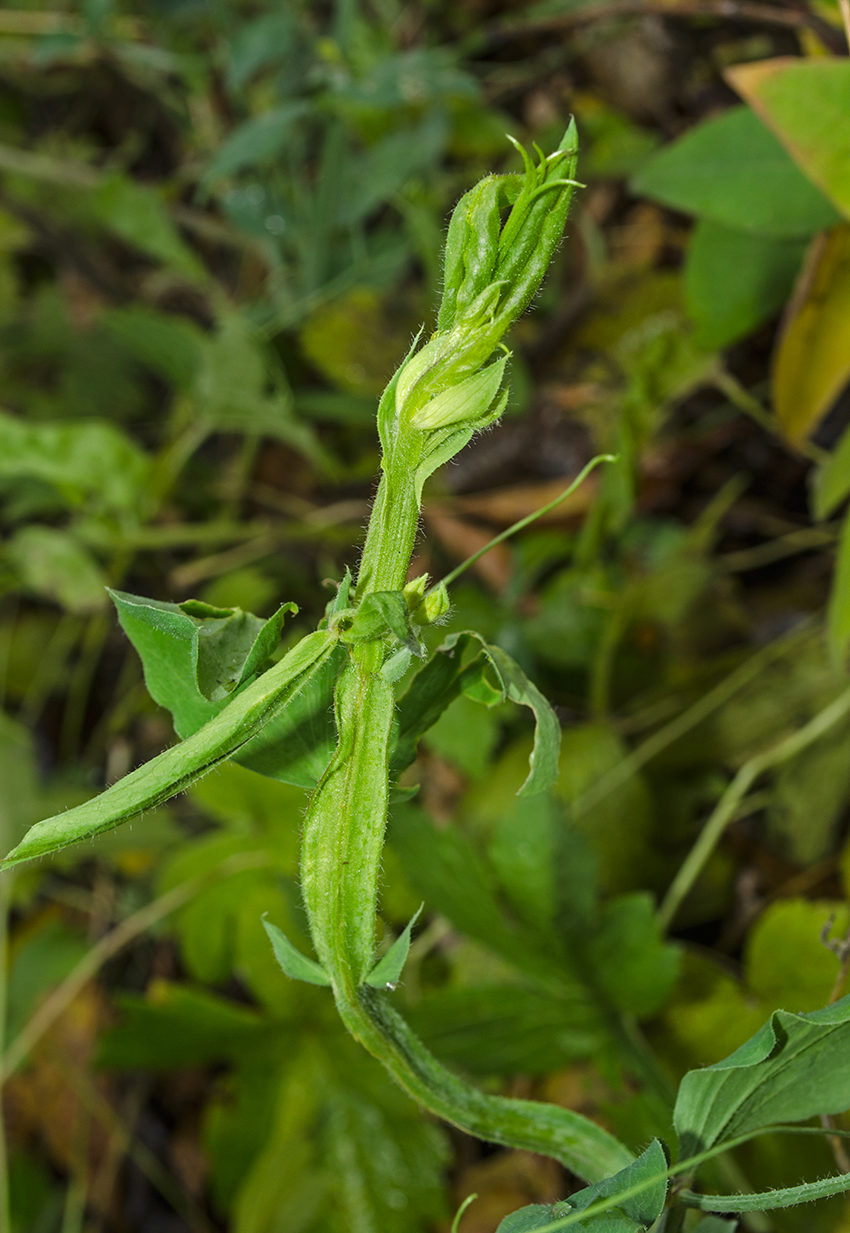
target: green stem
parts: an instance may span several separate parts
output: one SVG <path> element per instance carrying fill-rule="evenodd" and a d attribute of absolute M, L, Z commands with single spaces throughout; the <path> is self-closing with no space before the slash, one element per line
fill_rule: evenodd
<path fill-rule="evenodd" d="M 385 998 L 364 983 L 374 963 L 378 886 L 388 802 L 388 759 L 395 705 L 394 689 L 381 672 L 389 647 L 384 639 L 355 646 L 337 684 L 336 710 L 339 739 L 337 750 L 310 802 L 303 830 L 301 873 L 302 891 L 317 954 L 331 981 L 339 1013 L 351 1034 L 382 1062 L 402 1087 L 431 1112 L 481 1139 L 552 1156 L 585 1179 L 596 1181 L 626 1166 L 632 1158 L 627 1149 L 600 1127 L 574 1112 L 556 1106 L 486 1095 L 453 1075 L 434 1058 Z M 371 518 L 358 586 L 359 602 L 372 591 L 398 589 L 404 583 L 418 520 L 412 457 L 383 478 Z"/>
<path fill-rule="evenodd" d="M 736 816 L 740 803 L 753 784 L 765 771 L 788 761 L 821 737 L 850 712 L 850 688 L 848 688 L 804 726 L 767 751 L 752 758 L 741 767 L 723 794 L 704 826 L 697 840 L 675 877 L 659 910 L 659 920 L 663 928 L 669 928 L 679 908 L 712 855 L 726 828 Z"/>

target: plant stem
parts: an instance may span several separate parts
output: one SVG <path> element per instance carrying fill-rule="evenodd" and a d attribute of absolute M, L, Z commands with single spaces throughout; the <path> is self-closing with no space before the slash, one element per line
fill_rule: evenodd
<path fill-rule="evenodd" d="M 659 911 L 659 919 L 664 929 L 669 928 L 679 908 L 702 871 L 721 838 L 726 828 L 735 816 L 740 802 L 758 777 L 767 770 L 789 760 L 822 736 L 850 712 L 850 688 L 848 688 L 803 727 L 768 750 L 752 758 L 741 767 L 723 794 L 704 826 L 697 840 L 673 881 Z"/>

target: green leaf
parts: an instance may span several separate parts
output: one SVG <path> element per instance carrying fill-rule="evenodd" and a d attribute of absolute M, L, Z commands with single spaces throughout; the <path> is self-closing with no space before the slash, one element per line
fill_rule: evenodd
<path fill-rule="evenodd" d="M 277 664 L 232 699 L 222 710 L 181 744 L 166 751 L 126 776 L 93 800 L 36 824 L 2 864 L 2 868 L 55 851 L 68 844 L 100 833 L 177 794 L 217 764 L 233 754 L 264 726 L 266 720 L 298 694 L 312 674 L 332 653 L 335 643 L 325 631 L 319 631 L 306 637 Z"/>
<path fill-rule="evenodd" d="M 681 953 L 680 948 L 665 941 L 656 918 L 653 896 L 646 891 L 611 898 L 602 908 L 597 932 L 587 940 L 588 959 L 603 990 L 617 1009 L 640 1018 L 647 1018 L 661 1009 L 677 981 L 681 967 Z"/>
<path fill-rule="evenodd" d="M 343 622 L 344 640 L 351 643 L 370 641 L 384 637 L 389 630 L 414 656 L 421 657 L 424 653 L 411 620 L 411 614 L 403 591 L 370 592 L 349 618 Z"/>
<path fill-rule="evenodd" d="M 106 578 L 97 562 L 75 536 L 58 528 L 33 524 L 18 530 L 5 545 L 5 554 L 9 563 L 16 572 L 24 588 L 40 596 L 54 601 L 71 613 L 91 613 L 102 609 L 106 600 Z"/>
<path fill-rule="evenodd" d="M 292 979 L 316 985 L 328 987 L 332 984 L 330 978 L 320 964 L 304 955 L 288 939 L 278 927 L 264 919 L 262 923 L 271 943 L 275 957 L 284 973 Z"/>
<path fill-rule="evenodd" d="M 596 1054 L 607 1043 L 607 1028 L 591 994 L 578 985 L 551 995 L 519 984 L 448 988 L 427 995 L 422 1002 L 404 1012 L 413 1029 L 441 1060 L 473 1075 L 542 1075 Z"/>
<path fill-rule="evenodd" d="M 485 644 L 484 651 L 499 676 L 507 698 L 532 710 L 535 720 L 535 734 L 533 747 L 529 762 L 529 774 L 517 794 L 529 796 L 543 792 L 556 782 L 559 772 L 559 755 L 561 743 L 561 729 L 556 714 L 547 700 L 511 657 L 499 647 Z"/>
<path fill-rule="evenodd" d="M 110 310 L 104 314 L 103 321 L 108 330 L 120 340 L 124 348 L 137 360 L 158 375 L 180 389 L 189 389 L 199 370 L 204 336 L 198 327 L 186 317 L 165 313 L 143 304 L 135 304 L 129 307 Z"/>
<path fill-rule="evenodd" d="M 287 784 L 308 789 L 314 788 L 323 775 L 337 745 L 337 732 L 334 713 L 334 694 L 337 678 L 348 657 L 346 649 L 340 645 L 317 669 L 289 705 L 270 717 L 260 732 L 233 755 L 233 760 L 254 771 Z"/>
<path fill-rule="evenodd" d="M 780 309 L 792 291 L 805 252 L 805 241 L 781 239 L 730 228 L 706 219 L 700 219 L 691 237 L 685 267 L 685 290 L 687 309 L 696 326 L 696 341 L 707 349 L 723 348 L 748 334 Z"/>
<path fill-rule="evenodd" d="M 497 1233 L 531 1233 L 538 1229 L 546 1229 L 560 1218 L 585 1210 L 598 1200 L 611 1199 L 637 1185 L 655 1180 L 637 1194 L 624 1198 L 621 1205 L 571 1225 L 574 1230 L 592 1230 L 596 1233 L 638 1233 L 653 1225 L 663 1211 L 667 1189 L 667 1159 L 660 1143 L 656 1138 L 637 1160 L 611 1177 L 575 1193 L 567 1200 L 550 1207 L 534 1205 L 514 1213 L 499 1225 Z"/>
<path fill-rule="evenodd" d="M 88 202 L 102 223 L 124 240 L 144 253 L 169 266 L 193 281 L 206 281 L 206 272 L 204 266 L 184 242 L 175 227 L 164 203 L 156 190 L 115 172 L 90 190 Z"/>
<path fill-rule="evenodd" d="M 142 516 L 147 504 L 150 464 L 145 454 L 118 429 L 107 423 L 30 423 L 0 411 L 0 480 L 34 478 L 54 487 L 67 507 L 99 513 L 104 512 L 134 523 Z"/>
<path fill-rule="evenodd" d="M 97 1064 L 108 1068 L 166 1070 L 229 1060 L 254 1044 L 267 1028 L 261 1015 L 255 1010 L 203 989 L 180 983 L 157 980 L 151 983 L 145 996 L 125 993 L 118 996 L 116 1003 L 121 1015 L 120 1025 L 107 1031 L 100 1041 Z"/>
<path fill-rule="evenodd" d="M 185 738 L 219 710 L 230 696 L 266 666 L 278 644 L 286 614 L 297 611 L 297 605 L 285 603 L 267 622 L 239 609 L 215 609 L 190 600 L 178 605 L 110 590 L 122 627 L 142 659 L 147 687 L 154 700 L 172 712 L 178 734 Z"/>
<path fill-rule="evenodd" d="M 831 1006 L 803 1015 L 777 1010 L 758 1033 L 726 1059 L 702 1070 L 687 1072 L 680 1086 L 674 1113 L 674 1120 L 683 1159 L 736 1136 L 773 1124 L 802 1121 L 817 1115 L 839 1113 L 850 1107 L 850 1072 L 842 1061 L 850 1041 L 850 998 L 845 998 Z"/>
<path fill-rule="evenodd" d="M 633 191 L 726 227 L 783 239 L 803 239 L 841 220 L 831 204 L 798 169 L 781 144 L 748 107 L 736 107 L 698 125 L 650 158 L 632 182 Z"/>
<path fill-rule="evenodd" d="M 403 931 L 377 963 L 368 976 L 365 983 L 376 988 L 394 990 L 398 983 L 409 953 L 412 929 L 425 904 L 422 904 Z"/>
<path fill-rule="evenodd" d="M 846 119 L 850 113 L 850 65 L 844 58 L 816 57 L 799 60 L 782 57 L 773 60 L 737 65 L 727 71 L 727 78 L 778 136 L 799 166 L 846 217 L 850 219 L 850 141 Z"/>

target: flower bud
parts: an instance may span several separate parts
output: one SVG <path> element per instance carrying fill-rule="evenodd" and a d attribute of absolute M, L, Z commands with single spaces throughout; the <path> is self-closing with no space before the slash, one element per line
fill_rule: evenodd
<path fill-rule="evenodd" d="M 411 613 L 413 621 L 418 625 L 425 625 L 432 624 L 440 620 L 449 611 L 450 601 L 447 589 L 444 583 L 440 582 L 426 594 L 418 606 Z M 427 582 L 427 575 L 423 576 Z"/>
<path fill-rule="evenodd" d="M 494 363 L 440 393 L 415 412 L 411 420 L 411 426 L 422 432 L 447 427 L 454 424 L 483 418 L 496 398 L 502 383 L 507 356 L 503 356 Z"/>

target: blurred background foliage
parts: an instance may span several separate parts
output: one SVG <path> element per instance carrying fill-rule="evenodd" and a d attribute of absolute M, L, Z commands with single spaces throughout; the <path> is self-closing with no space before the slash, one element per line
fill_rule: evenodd
<path fill-rule="evenodd" d="M 3 7 L 0 11 L 0 825 L 5 852 L 30 822 L 91 795 L 174 739 L 109 608 L 104 587 L 269 615 L 282 600 L 299 604 L 292 639 L 317 621 L 331 581 L 355 564 L 378 461 L 375 398 L 436 302 L 444 225 L 453 203 L 482 173 L 519 167 L 505 134 L 549 148 L 574 112 L 580 127 L 582 193 L 546 288 L 512 335 L 512 398 L 506 418 L 430 482 L 415 570 L 439 576 L 506 526 L 551 499 L 598 449 L 622 458 L 519 540 L 490 553 L 455 591 L 449 630 L 473 626 L 514 655 L 556 704 L 564 729 L 561 780 L 553 798 L 516 800 L 530 738 L 523 717 L 457 700 L 434 728 L 408 776 L 420 794 L 392 814 L 381 914 L 389 940 L 425 900 L 400 996 L 415 1027 L 442 1058 L 491 1090 L 554 1100 L 598 1119 L 635 1147 L 669 1130 L 671 1091 L 681 1072 L 730 1053 L 776 1008 L 811 1010 L 842 990 L 849 865 L 850 718 L 818 724 L 786 755 L 780 746 L 843 696 L 850 621 L 850 547 L 836 515 L 850 490 L 850 171 L 850 79 L 837 6 L 595 0 L 74 0 Z M 171 806 L 3 882 L 6 1163 L 14 1233 L 413 1233 L 448 1229 L 456 1204 L 476 1190 L 461 1233 L 489 1233 L 516 1206 L 563 1197 L 575 1182 L 550 1160 L 484 1146 L 425 1117 L 344 1034 L 326 991 L 290 983 L 275 965 L 260 924 L 263 912 L 307 946 L 295 872 L 303 793 L 230 764 Z M 752 1145 L 724 1163 L 726 1184 L 762 1189 L 834 1167 L 828 1146 L 780 1139 Z M 734 801 L 719 844 L 671 899 L 669 885 L 702 828 L 762 754 L 762 772 Z M 850 1206 L 841 1199 L 748 1221 L 753 1230 L 850 1230 Z M 782 55 L 818 76 L 814 93 L 771 95 L 752 66 Z"/>

